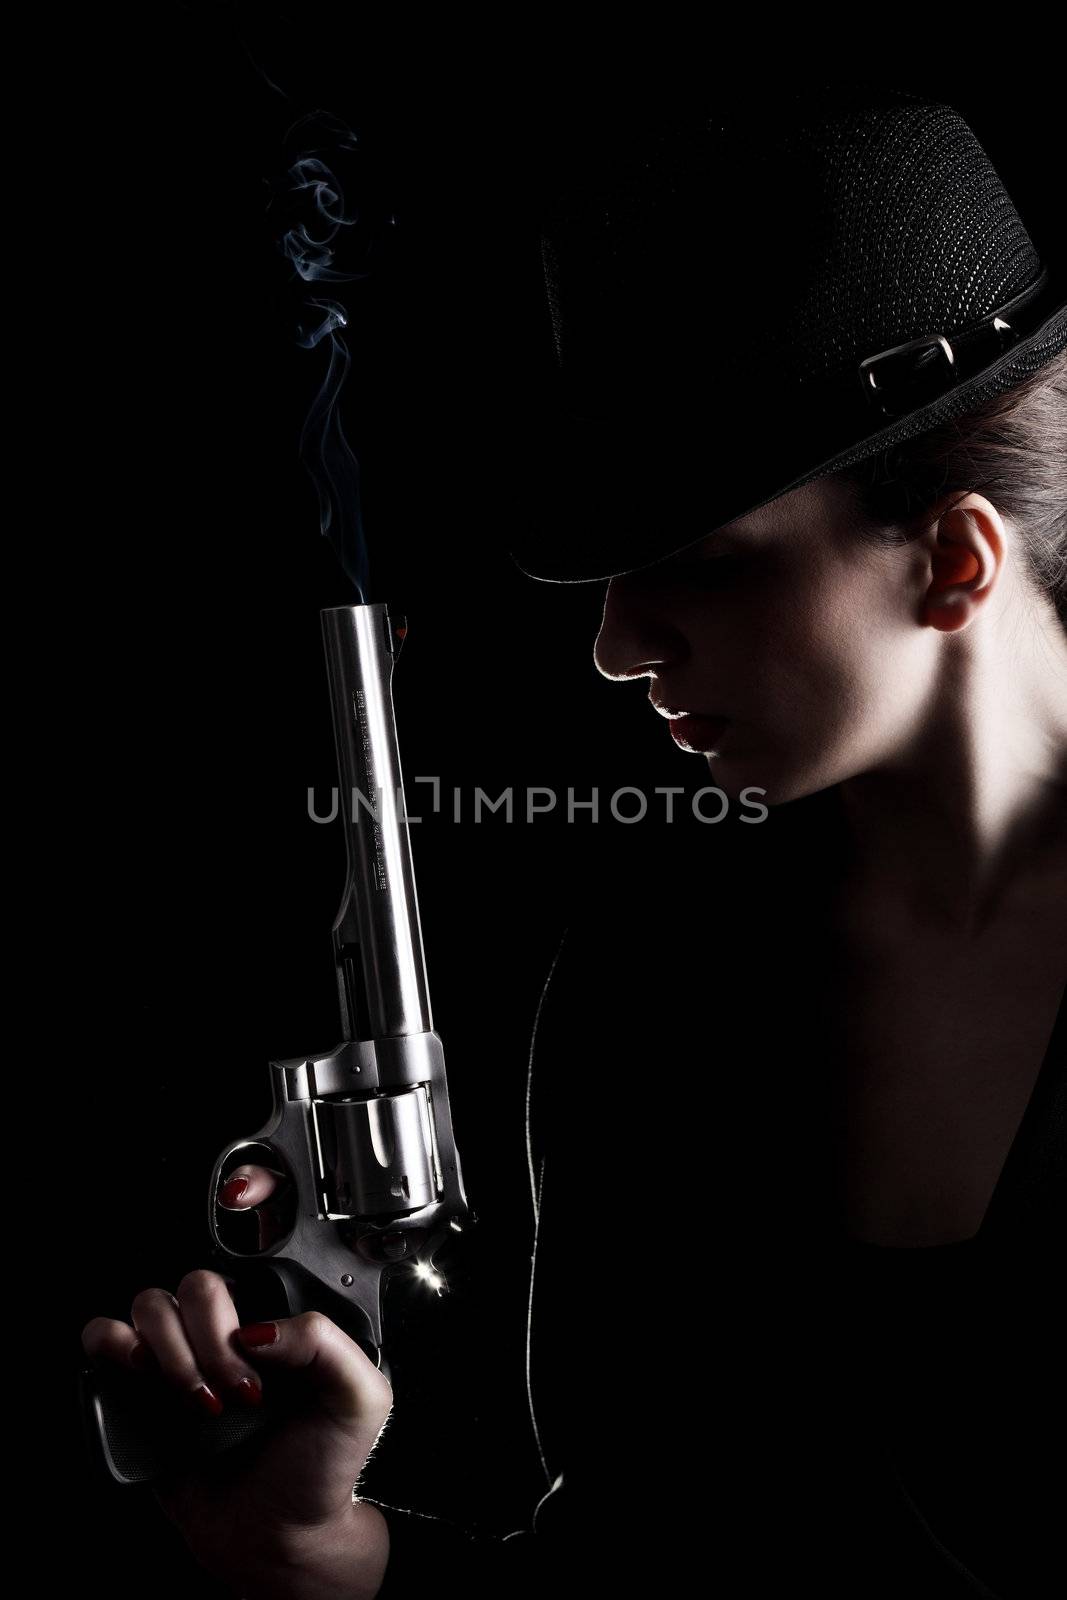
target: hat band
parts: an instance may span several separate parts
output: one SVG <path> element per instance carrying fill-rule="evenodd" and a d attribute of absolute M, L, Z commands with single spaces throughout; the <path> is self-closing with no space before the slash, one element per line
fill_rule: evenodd
<path fill-rule="evenodd" d="M 1047 287 L 1048 271 L 1044 267 L 1035 282 L 972 329 L 949 338 L 943 332 L 924 335 L 865 358 L 858 365 L 859 382 L 868 400 L 881 415 L 899 417 L 947 392 L 965 377 L 996 360 L 998 355 L 1019 339 L 1023 330 L 1018 315 Z"/>

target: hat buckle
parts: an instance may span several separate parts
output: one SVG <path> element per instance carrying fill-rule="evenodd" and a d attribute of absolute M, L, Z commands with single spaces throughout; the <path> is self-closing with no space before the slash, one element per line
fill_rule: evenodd
<path fill-rule="evenodd" d="M 867 398 L 886 416 L 900 416 L 944 393 L 963 376 L 957 356 L 961 345 L 982 349 L 985 360 L 994 354 L 990 347 L 1005 349 L 1018 338 L 1018 333 L 1001 310 L 993 315 L 970 335 L 956 340 L 956 346 L 942 333 L 924 335 L 889 348 L 863 360 L 858 365 L 859 381 Z"/>

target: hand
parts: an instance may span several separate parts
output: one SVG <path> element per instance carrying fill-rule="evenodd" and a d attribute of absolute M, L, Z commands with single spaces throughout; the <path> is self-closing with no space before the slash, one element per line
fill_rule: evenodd
<path fill-rule="evenodd" d="M 275 1379 L 288 1384 L 300 1402 L 276 1429 L 195 1468 L 160 1479 L 152 1486 L 163 1511 L 182 1533 L 195 1558 L 213 1575 L 236 1585 L 249 1600 L 330 1592 L 315 1586 L 323 1572 L 351 1575 L 351 1595 L 374 1596 L 382 1580 L 388 1555 L 388 1532 L 377 1508 L 351 1499 L 353 1489 L 393 1405 L 390 1383 L 354 1341 L 322 1313 L 311 1312 L 242 1330 L 224 1278 L 200 1269 L 184 1277 L 175 1296 L 158 1287 L 145 1288 L 133 1299 L 130 1323 L 95 1317 L 82 1330 L 83 1349 L 95 1364 L 114 1362 L 140 1373 L 140 1382 L 171 1385 L 176 1401 L 217 1413 L 225 1405 L 259 1404 Z"/>

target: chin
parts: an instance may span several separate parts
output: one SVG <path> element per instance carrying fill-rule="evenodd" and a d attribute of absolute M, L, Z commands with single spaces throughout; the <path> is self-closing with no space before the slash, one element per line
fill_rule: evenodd
<path fill-rule="evenodd" d="M 763 763 L 734 761 L 710 752 L 705 757 L 707 768 L 707 784 L 716 788 L 728 797 L 732 808 L 746 803 L 742 793 L 748 790 L 748 803 L 771 807 L 779 803 L 778 790 L 772 780 L 774 775 L 767 772 Z"/>
<path fill-rule="evenodd" d="M 731 804 L 745 804 L 744 792 L 748 790 L 748 802 L 774 809 L 818 792 L 830 786 L 835 780 L 809 763 L 802 765 L 781 760 L 755 758 L 739 759 L 708 752 L 706 756 L 710 782 L 729 797 Z"/>

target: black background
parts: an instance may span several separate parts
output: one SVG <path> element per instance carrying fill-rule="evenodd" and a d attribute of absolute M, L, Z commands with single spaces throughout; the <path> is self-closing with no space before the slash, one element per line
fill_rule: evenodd
<path fill-rule="evenodd" d="M 307 789 L 325 797 L 336 778 L 317 610 L 351 599 L 319 530 L 316 494 L 297 456 L 297 438 L 324 362 L 293 343 L 294 290 L 265 201 L 284 170 L 284 133 L 303 112 L 323 107 L 360 133 L 368 190 L 398 217 L 389 253 L 372 279 L 343 286 L 353 360 L 341 407 L 360 469 L 373 590 L 410 620 L 393 690 L 410 810 L 435 1025 L 445 1041 L 454 1118 L 478 1225 L 450 1267 L 450 1294 L 393 1296 L 397 1406 L 366 1483 L 369 1492 L 501 1532 L 524 1523 L 542 1482 L 525 1411 L 524 1330 L 531 1223 L 523 1118 L 529 1028 L 549 963 L 594 859 L 621 871 L 663 824 L 520 819 L 527 786 L 599 791 L 707 781 L 644 706 L 645 684 L 608 685 L 591 663 L 604 587 L 533 584 L 511 566 L 494 486 L 491 419 L 511 406 L 521 427 L 522 378 L 546 353 L 533 212 L 582 142 L 612 118 L 637 119 L 682 92 L 771 94 L 790 56 L 691 45 L 665 27 L 650 42 L 569 38 L 557 22 L 383 25 L 349 7 L 169 7 L 62 28 L 75 111 L 52 130 L 63 175 L 66 343 L 50 382 L 59 401 L 46 502 L 55 509 L 46 595 L 62 589 L 65 639 L 44 738 L 59 773 L 38 807 L 48 840 L 46 969 L 38 1038 L 62 1049 L 63 1146 L 47 1159 L 63 1272 L 48 1273 L 42 1303 L 61 1339 L 51 1367 L 71 1560 L 116 1595 L 214 1592 L 148 1500 L 89 1479 L 72 1398 L 80 1327 L 93 1314 L 124 1316 L 139 1286 L 175 1283 L 205 1258 L 204 1201 L 212 1160 L 226 1141 L 260 1127 L 269 1110 L 267 1059 L 328 1047 L 338 1039 L 329 934 L 345 874 L 340 830 L 309 821 Z M 1055 210 L 1060 129 L 1040 90 L 984 56 L 926 49 L 921 64 L 891 62 L 874 39 L 860 52 L 864 70 L 956 104 L 989 150 L 1041 251 L 1063 261 Z M 494 795 L 513 786 L 517 820 L 469 820 L 475 785 Z M 445 809 L 433 815 L 414 777 L 439 776 Z M 450 818 L 452 788 L 462 791 L 463 821 Z"/>

